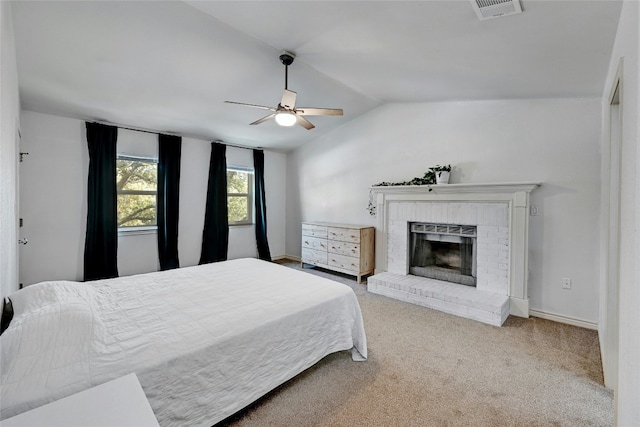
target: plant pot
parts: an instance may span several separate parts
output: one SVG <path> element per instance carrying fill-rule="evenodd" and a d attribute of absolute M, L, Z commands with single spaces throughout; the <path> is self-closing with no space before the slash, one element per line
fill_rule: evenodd
<path fill-rule="evenodd" d="M 439 171 L 441 172 L 436 172 L 436 184 L 448 184 L 449 182 L 450 172 L 444 171 Z"/>

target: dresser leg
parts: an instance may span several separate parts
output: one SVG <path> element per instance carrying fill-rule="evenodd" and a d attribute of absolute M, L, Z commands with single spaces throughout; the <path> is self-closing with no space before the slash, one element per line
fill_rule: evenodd
<path fill-rule="evenodd" d="M 357 275 L 357 284 L 361 284 L 361 275 Z"/>

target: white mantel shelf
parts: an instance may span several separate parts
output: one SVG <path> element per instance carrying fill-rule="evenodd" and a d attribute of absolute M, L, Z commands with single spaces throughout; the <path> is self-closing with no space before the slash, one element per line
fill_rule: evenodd
<path fill-rule="evenodd" d="M 462 210 L 485 209 L 492 211 L 501 206 L 505 214 L 501 217 L 505 227 L 508 227 L 508 243 L 509 261 L 507 289 L 503 293 L 510 301 L 510 314 L 522 317 L 529 317 L 529 304 L 527 284 L 528 258 L 529 194 L 541 184 L 541 182 L 497 182 L 493 183 L 471 183 L 423 185 L 373 186 L 369 188 L 375 196 L 375 210 L 377 218 L 376 243 L 376 274 L 388 271 L 401 274 L 408 274 L 408 263 L 405 259 L 407 250 L 396 244 L 407 237 L 407 224 L 412 221 L 433 222 L 447 222 L 448 219 L 457 224 L 465 224 L 449 209 L 436 209 L 444 217 L 444 210 L 451 214 L 448 218 L 435 218 L 436 213 L 429 211 L 428 204 L 435 207 L 450 204 L 452 210 L 462 206 Z M 392 251 L 393 265 L 387 263 Z"/>
<path fill-rule="evenodd" d="M 464 183 L 450 184 L 428 185 L 408 185 L 386 186 L 371 186 L 370 188 L 373 192 L 380 193 L 391 193 L 395 194 L 402 193 L 416 193 L 429 192 L 429 188 L 432 189 L 431 193 L 439 194 L 458 193 L 504 193 L 525 192 L 529 193 L 542 184 L 539 182 L 499 182 L 497 183 Z"/>

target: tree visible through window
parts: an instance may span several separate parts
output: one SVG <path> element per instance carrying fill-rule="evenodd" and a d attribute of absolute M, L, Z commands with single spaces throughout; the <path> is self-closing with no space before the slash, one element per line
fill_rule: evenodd
<path fill-rule="evenodd" d="M 253 223 L 253 171 L 233 168 L 227 168 L 227 175 L 228 221 L 230 225 L 244 225 Z"/>
<path fill-rule="evenodd" d="M 119 156 L 116 163 L 117 197 L 117 203 L 118 211 L 117 220 L 119 228 L 156 226 L 157 210 L 157 163 L 156 159 L 135 158 Z"/>

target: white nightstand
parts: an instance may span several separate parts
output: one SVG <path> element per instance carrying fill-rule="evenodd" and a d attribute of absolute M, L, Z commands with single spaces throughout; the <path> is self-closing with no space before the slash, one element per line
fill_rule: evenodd
<path fill-rule="evenodd" d="M 2 421 L 2 427 L 32 427 L 36 426 L 85 427 L 160 427 L 135 373 L 131 373 L 125 376 L 58 400 Z"/>

